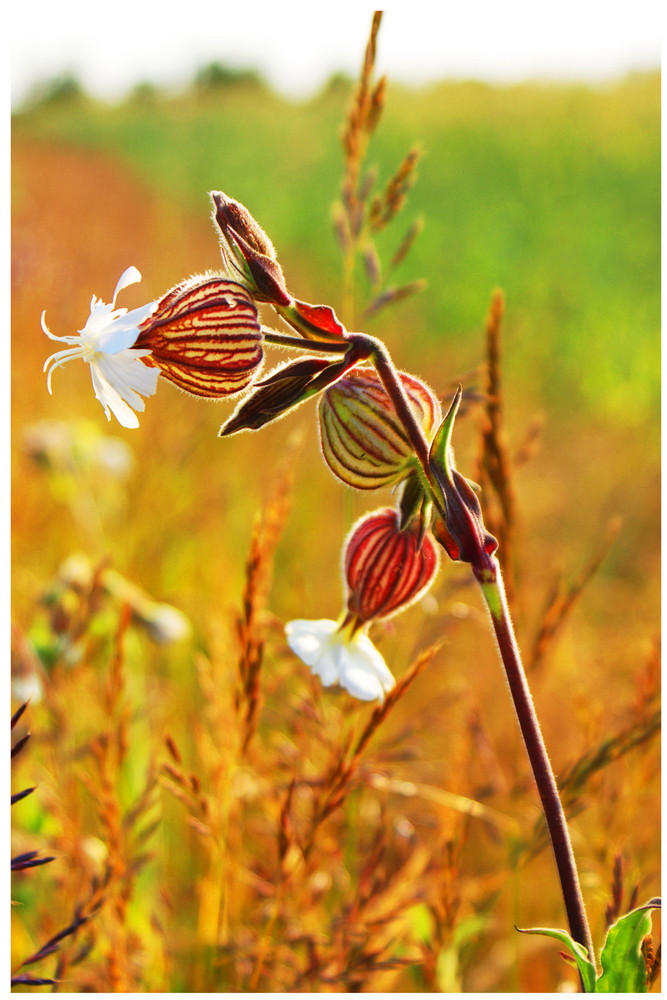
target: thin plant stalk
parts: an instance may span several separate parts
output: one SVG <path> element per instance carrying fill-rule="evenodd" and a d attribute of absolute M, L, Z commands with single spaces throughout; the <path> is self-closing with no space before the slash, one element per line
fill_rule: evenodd
<path fill-rule="evenodd" d="M 585 947 L 592 962 L 596 961 L 569 832 L 556 781 L 547 752 L 512 624 L 501 571 L 497 559 L 492 558 L 492 571 L 483 575 L 475 573 L 489 612 L 524 742 L 538 790 L 552 843 L 570 929 L 573 938 Z"/>
<path fill-rule="evenodd" d="M 593 962 L 594 950 L 569 833 L 554 774 L 548 756 L 515 636 L 506 598 L 500 566 L 497 559 L 491 558 L 484 570 L 475 569 L 474 573 L 488 607 L 511 694 L 552 842 L 566 910 L 573 938 L 585 947 Z M 412 442 L 427 480 L 433 490 L 434 481 L 428 466 L 429 449 L 421 427 L 415 418 L 386 348 L 375 341 L 376 348 L 372 356 L 377 371 Z M 433 498 L 439 510 L 446 509 L 446 504 L 437 487 Z"/>

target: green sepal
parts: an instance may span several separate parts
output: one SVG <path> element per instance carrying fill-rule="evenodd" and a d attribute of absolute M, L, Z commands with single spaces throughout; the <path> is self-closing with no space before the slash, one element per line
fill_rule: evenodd
<path fill-rule="evenodd" d="M 413 520 L 417 521 L 419 528 L 418 538 L 420 546 L 430 520 L 431 503 L 425 492 L 422 482 L 417 471 L 407 477 L 403 484 L 399 502 L 399 529 L 403 532 Z"/>
<path fill-rule="evenodd" d="M 444 473 L 445 478 L 451 480 L 452 476 L 451 451 L 451 442 L 455 420 L 462 398 L 462 388 L 460 384 L 449 409 L 436 433 L 431 445 L 429 456 L 429 464 L 436 473 Z"/>

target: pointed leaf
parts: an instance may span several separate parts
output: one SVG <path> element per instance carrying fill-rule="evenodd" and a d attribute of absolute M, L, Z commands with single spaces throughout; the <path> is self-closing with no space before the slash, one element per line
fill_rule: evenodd
<path fill-rule="evenodd" d="M 462 396 L 462 387 L 460 384 L 448 411 L 435 435 L 430 448 L 429 459 L 432 466 L 437 465 L 449 478 L 450 472 L 449 457 L 454 423 L 460 404 Z"/>
<path fill-rule="evenodd" d="M 526 929 L 516 928 L 520 933 L 541 935 L 551 937 L 559 941 L 566 946 L 575 959 L 585 992 L 596 992 L 596 968 L 590 961 L 585 947 L 574 940 L 568 932 L 564 930 L 548 928 L 532 928 Z"/>
<path fill-rule="evenodd" d="M 285 381 L 286 379 L 301 378 L 311 379 L 330 364 L 330 360 L 326 358 L 308 357 L 285 365 L 279 368 L 265 378 L 256 383 L 256 387 L 266 386 Z"/>

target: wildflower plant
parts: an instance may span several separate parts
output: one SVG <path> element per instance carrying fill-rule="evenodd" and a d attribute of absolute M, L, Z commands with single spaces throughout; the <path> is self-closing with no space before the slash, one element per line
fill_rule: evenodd
<path fill-rule="evenodd" d="M 147 397 L 155 394 L 160 376 L 194 396 L 210 398 L 243 394 L 235 410 L 219 431 L 221 436 L 257 431 L 316 396 L 321 456 L 336 479 L 360 492 L 392 486 L 395 504 L 370 511 L 353 526 L 341 550 L 344 604 L 338 619 L 295 619 L 285 624 L 286 643 L 326 688 L 337 683 L 358 700 L 384 702 L 397 685 L 391 668 L 368 634 L 374 623 L 397 615 L 423 596 L 437 577 L 441 549 L 450 560 L 468 564 L 485 600 L 551 838 L 570 930 L 558 934 L 573 950 L 586 989 L 595 989 L 595 956 L 566 820 L 512 626 L 495 536 L 486 528 L 478 487 L 457 469 L 453 441 L 464 390 L 458 386 L 443 416 L 437 394 L 417 376 L 398 370 L 381 339 L 345 328 L 329 304 L 310 304 L 293 295 L 272 242 L 246 207 L 219 190 L 210 193 L 221 250 L 221 270 L 186 279 L 159 298 L 129 312 L 116 306 L 116 296 L 141 275 L 133 266 L 122 274 L 110 305 L 93 296 L 89 318 L 76 336 L 54 337 L 42 319 L 44 333 L 69 345 L 46 360 L 49 392 L 55 369 L 77 357 L 90 364 L 96 398 L 126 427 L 136 427 Z M 367 198 L 368 180 L 360 173 L 363 149 L 381 114 L 385 84 L 370 85 L 379 17 L 376 13 L 361 83 L 346 132 L 347 172 L 337 218 L 346 253 L 346 301 L 351 312 L 353 258 L 359 253 L 372 277 L 377 273 L 373 235 L 396 215 L 414 178 L 416 152 L 404 161 L 381 197 Z M 384 289 L 374 280 L 375 297 L 367 314 L 418 289 L 414 282 L 402 289 Z M 288 359 L 259 379 L 265 355 L 270 347 L 288 351 Z M 276 329 L 260 320 L 260 309 L 273 308 L 280 326 Z M 403 259 L 419 228 L 411 226 L 395 259 Z"/>

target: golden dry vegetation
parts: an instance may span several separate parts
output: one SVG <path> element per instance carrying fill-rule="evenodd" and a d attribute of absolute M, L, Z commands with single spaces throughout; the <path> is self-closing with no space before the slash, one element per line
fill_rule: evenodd
<path fill-rule="evenodd" d="M 537 800 L 485 613 L 466 567 L 445 562 L 429 596 L 372 634 L 398 678 L 415 678 L 381 711 L 321 685 L 287 649 L 282 624 L 293 617 L 336 617 L 341 609 L 340 550 L 345 533 L 361 513 L 390 501 L 390 493 L 352 493 L 335 480 L 320 460 L 313 403 L 255 434 L 220 439 L 216 433 L 233 405 L 198 401 L 163 383 L 133 432 L 106 422 L 81 363 L 56 371 L 50 398 L 41 367 L 51 347 L 38 326 L 42 308 L 55 333 L 71 333 L 83 323 L 92 291 L 107 301 L 122 270 L 134 262 L 144 282 L 122 294 L 129 307 L 158 296 L 186 275 L 217 266 L 218 252 L 203 190 L 198 214 L 115 153 L 17 129 L 13 152 L 13 656 L 15 676 L 40 688 L 16 727 L 31 738 L 13 763 L 14 789 L 37 788 L 13 808 L 14 854 L 35 850 L 56 860 L 17 875 L 14 887 L 13 968 L 67 928 L 56 952 L 19 971 L 61 980 L 64 991 L 171 992 L 549 992 L 577 978 L 552 941 L 518 936 L 513 927 L 564 926 L 565 917 Z M 621 909 L 658 893 L 660 811 L 658 725 L 658 482 L 655 429 L 563 406 L 550 413 L 540 383 L 549 376 L 523 365 L 508 287 L 503 346 L 513 357 L 503 387 L 504 421 L 515 507 L 512 559 L 517 627 L 544 732 L 568 811 L 595 941 L 600 947 L 614 890 Z M 406 327 L 424 320 L 418 305 L 397 306 L 387 319 L 387 344 L 398 362 L 448 396 L 458 377 L 483 388 L 484 324 L 492 285 L 479 303 L 479 326 L 451 347 L 417 332 L 418 356 Z M 477 476 L 485 409 L 478 402 L 457 428 L 459 468 Z M 170 643 L 161 604 L 172 605 L 190 622 L 191 634 Z M 316 298 L 309 247 L 303 245 L 309 297 Z M 299 260 L 292 258 L 287 278 L 298 288 Z M 610 521 L 619 514 L 621 530 L 610 540 Z"/>

